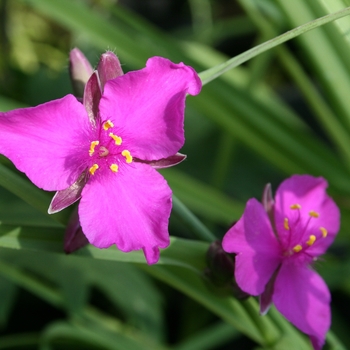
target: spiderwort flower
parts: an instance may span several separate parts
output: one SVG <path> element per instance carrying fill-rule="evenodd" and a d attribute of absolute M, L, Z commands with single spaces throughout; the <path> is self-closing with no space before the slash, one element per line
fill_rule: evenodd
<path fill-rule="evenodd" d="M 309 265 L 325 252 L 334 239 L 340 224 L 340 216 L 339 209 L 331 198 L 326 194 L 327 182 L 322 178 L 317 178 L 307 175 L 294 175 L 283 182 L 277 190 L 274 203 L 269 190 L 265 191 L 263 205 L 253 198 L 248 201 L 242 217 L 225 235 L 223 241 L 223 247 L 225 251 L 237 254 L 235 264 L 235 276 L 239 287 L 244 291 L 252 295 L 260 295 L 261 314 L 266 313 L 271 301 L 275 304 L 276 308 L 291 322 L 302 331 L 309 335 L 314 348 L 321 349 L 324 342 L 326 333 L 330 326 L 330 293 L 324 281 Z"/>
<path fill-rule="evenodd" d="M 201 88 L 201 82 L 195 71 L 182 63 L 176 64 L 158 56 L 148 60 L 145 68 L 112 78 L 101 62 L 102 75 L 95 71 L 85 86 L 83 104 L 71 95 L 31 108 L 19 109 L 0 114 L 0 152 L 11 160 L 17 168 L 25 173 L 34 184 L 45 190 L 57 192 L 49 208 L 49 213 L 57 212 L 80 199 L 78 211 L 82 230 L 90 243 L 100 248 L 106 248 L 114 244 L 124 252 L 143 249 L 148 263 L 156 263 L 159 258 L 159 249 L 169 245 L 168 223 L 171 207 L 171 191 L 165 180 L 154 168 L 173 166 L 185 157 L 176 153 L 184 143 L 183 121 L 186 94 L 197 95 Z M 111 66 L 105 59 L 106 66 Z"/>

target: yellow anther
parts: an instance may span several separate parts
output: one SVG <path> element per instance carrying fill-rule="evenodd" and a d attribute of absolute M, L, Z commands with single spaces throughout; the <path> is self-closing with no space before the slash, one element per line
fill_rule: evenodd
<path fill-rule="evenodd" d="M 118 172 L 118 165 L 116 164 L 112 164 L 110 167 L 111 171 L 114 172 Z"/>
<path fill-rule="evenodd" d="M 107 121 L 103 123 L 103 129 L 107 131 L 109 129 L 113 127 L 115 125 L 109 120 L 107 120 Z"/>
<path fill-rule="evenodd" d="M 310 235 L 309 238 L 309 240 L 305 243 L 309 246 L 313 245 L 316 240 L 316 236 L 314 235 Z"/>
<path fill-rule="evenodd" d="M 287 231 L 288 230 L 290 229 L 289 224 L 288 218 L 285 218 L 284 221 L 284 227 Z"/>
<path fill-rule="evenodd" d="M 319 213 L 318 213 L 315 211 L 311 210 L 309 213 L 309 216 L 316 218 L 318 218 L 319 217 Z"/>
<path fill-rule="evenodd" d="M 91 175 L 94 175 L 95 171 L 99 168 L 98 164 L 93 164 L 92 168 L 91 166 L 89 170 L 89 171 Z"/>
<path fill-rule="evenodd" d="M 301 209 L 301 205 L 296 203 L 297 204 L 294 204 L 290 205 L 290 209 Z"/>
<path fill-rule="evenodd" d="M 92 141 L 90 145 L 89 154 L 91 156 L 94 154 L 95 148 L 99 143 L 99 141 Z"/>
<path fill-rule="evenodd" d="M 127 163 L 131 163 L 133 159 L 133 158 L 128 150 L 124 150 L 123 149 L 122 154 L 126 159 L 126 161 Z"/>
<path fill-rule="evenodd" d="M 300 252 L 302 250 L 302 246 L 298 244 L 297 246 L 296 244 L 296 246 L 291 249 L 296 253 Z"/>
<path fill-rule="evenodd" d="M 118 145 L 118 146 L 122 144 L 122 138 L 113 134 L 114 133 L 109 133 L 109 136 L 114 140 L 116 145 Z"/>
<path fill-rule="evenodd" d="M 322 233 L 322 237 L 325 238 L 327 237 L 328 233 L 327 229 L 323 228 L 325 227 L 321 227 L 319 228 Z"/>

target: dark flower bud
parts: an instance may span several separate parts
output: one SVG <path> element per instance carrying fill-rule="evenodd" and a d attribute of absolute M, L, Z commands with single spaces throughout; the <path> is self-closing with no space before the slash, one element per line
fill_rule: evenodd
<path fill-rule="evenodd" d="M 206 281 L 209 288 L 213 290 L 217 293 L 223 296 L 227 296 L 232 295 L 239 299 L 244 299 L 250 296 L 242 291 L 237 285 L 234 278 L 235 258 L 235 254 L 229 254 L 224 251 L 222 247 L 221 243 L 218 239 L 210 245 L 206 255 L 207 267 L 204 272 L 204 276 Z"/>

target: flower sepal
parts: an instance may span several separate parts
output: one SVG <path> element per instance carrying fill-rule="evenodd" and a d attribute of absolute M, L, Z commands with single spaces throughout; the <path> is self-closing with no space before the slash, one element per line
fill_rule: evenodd
<path fill-rule="evenodd" d="M 180 163 L 186 159 L 187 157 L 186 155 L 179 153 L 175 153 L 177 154 L 159 160 L 149 161 L 142 160 L 135 158 L 134 159 L 135 162 L 139 162 L 147 164 L 151 166 L 155 169 L 159 169 L 171 167 L 176 165 Z"/>
<path fill-rule="evenodd" d="M 56 193 L 52 199 L 48 211 L 49 214 L 53 214 L 58 212 L 66 208 L 74 203 L 80 199 L 82 191 L 88 179 L 87 171 L 84 171 L 80 176 L 76 182 L 66 189 L 58 191 Z"/>

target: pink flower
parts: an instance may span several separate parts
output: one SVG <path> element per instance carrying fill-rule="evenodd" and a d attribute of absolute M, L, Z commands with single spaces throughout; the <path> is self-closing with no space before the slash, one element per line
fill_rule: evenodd
<path fill-rule="evenodd" d="M 272 301 L 278 310 L 291 322 L 302 331 L 309 335 L 314 348 L 321 349 L 331 322 L 330 307 L 330 293 L 327 286 L 321 277 L 310 267 L 311 263 L 324 253 L 333 241 L 339 229 L 340 223 L 340 215 L 339 210 L 334 201 L 326 194 L 327 182 L 322 178 L 317 178 L 307 175 L 294 175 L 283 182 L 277 190 L 274 203 L 269 191 L 265 191 L 264 206 L 253 198 L 248 201 L 243 215 L 240 219 L 226 234 L 223 240 L 223 247 L 225 251 L 237 254 L 235 264 L 235 277 L 239 287 L 245 292 L 255 296 L 260 295 L 261 314 L 267 312 L 269 306 Z"/>
<path fill-rule="evenodd" d="M 183 121 L 186 94 L 198 95 L 202 84 L 195 71 L 182 63 L 175 64 L 164 58 L 154 57 L 148 60 L 145 68 L 122 75 L 122 70 L 111 80 L 113 73 L 108 70 L 116 61 L 105 56 L 101 58 L 98 68 L 91 76 L 85 87 L 83 104 L 71 95 L 31 108 L 19 109 L 0 114 L 0 152 L 10 159 L 20 171 L 24 172 L 34 184 L 45 190 L 57 192 L 49 208 L 49 213 L 58 212 L 81 198 L 78 211 L 81 227 L 89 242 L 99 248 L 106 248 L 114 244 L 124 252 L 143 249 L 149 265 L 159 260 L 159 249 L 169 245 L 168 223 L 171 207 L 171 191 L 165 180 L 155 169 L 177 163 L 185 158 L 177 153 L 184 143 Z"/>

